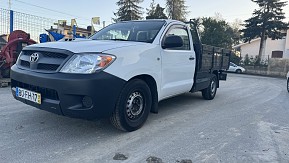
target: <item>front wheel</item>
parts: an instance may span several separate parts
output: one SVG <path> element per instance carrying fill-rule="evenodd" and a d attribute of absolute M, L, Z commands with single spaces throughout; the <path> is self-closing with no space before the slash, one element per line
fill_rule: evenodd
<path fill-rule="evenodd" d="M 202 94 L 203 98 L 207 100 L 211 100 L 214 99 L 215 96 L 217 91 L 217 78 L 214 74 L 210 81 L 210 84 L 206 89 L 202 90 Z"/>
<path fill-rule="evenodd" d="M 143 126 L 148 117 L 152 103 L 151 91 L 147 84 L 143 81 L 139 79 L 135 79 L 133 80 L 128 82 L 122 91 L 117 103 L 116 107 L 111 117 L 110 118 L 112 124 L 117 128 L 121 130 L 130 132 L 138 129 Z"/>

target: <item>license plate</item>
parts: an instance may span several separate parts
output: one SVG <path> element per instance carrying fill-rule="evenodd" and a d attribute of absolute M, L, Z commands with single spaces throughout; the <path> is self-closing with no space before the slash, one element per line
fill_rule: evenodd
<path fill-rule="evenodd" d="M 40 104 L 41 104 L 41 94 L 21 88 L 17 87 L 16 90 L 16 97 L 22 98 L 23 99 L 28 100 L 35 103 Z"/>

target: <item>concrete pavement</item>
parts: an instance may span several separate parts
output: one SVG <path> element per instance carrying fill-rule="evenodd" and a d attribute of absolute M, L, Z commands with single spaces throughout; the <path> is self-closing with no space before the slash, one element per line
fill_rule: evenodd
<path fill-rule="evenodd" d="M 181 95 L 161 102 L 159 106 L 159 115 L 151 114 L 143 127 L 137 131 L 129 133 L 119 131 L 112 127 L 108 120 L 87 121 L 63 117 L 28 106 L 13 99 L 9 88 L 0 88 L 0 163 L 17 162 L 21 163 L 56 162 L 108 163 L 153 162 L 159 163 L 192 162 L 226 162 L 230 163 L 237 162 L 288 162 L 289 158 L 289 95 L 286 90 L 286 79 L 281 79 L 233 74 L 229 74 L 228 81 L 220 83 L 222 87 L 218 90 L 216 98 L 212 101 L 203 100 L 200 93 Z"/>

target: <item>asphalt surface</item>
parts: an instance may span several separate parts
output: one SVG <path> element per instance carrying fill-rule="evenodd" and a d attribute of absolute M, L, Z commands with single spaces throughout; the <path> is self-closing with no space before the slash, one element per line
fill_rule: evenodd
<path fill-rule="evenodd" d="M 159 106 L 159 114 L 150 114 L 148 121 L 140 130 L 131 133 L 121 132 L 112 127 L 108 120 L 87 121 L 63 117 L 33 108 L 14 100 L 10 92 L 10 88 L 0 88 L 0 163 L 20 162 L 18 163 L 60 162 L 103 163 L 107 162 L 118 163 L 147 163 L 166 163 L 213 162 L 226 162 L 231 163 L 238 162 L 242 163 L 249 162 L 289 162 L 289 95 L 286 89 L 286 79 L 280 79 L 245 75 L 229 74 L 228 80 L 222 83 L 216 97 L 213 101 L 206 101 L 202 99 L 200 93 L 182 95 L 161 102 Z"/>

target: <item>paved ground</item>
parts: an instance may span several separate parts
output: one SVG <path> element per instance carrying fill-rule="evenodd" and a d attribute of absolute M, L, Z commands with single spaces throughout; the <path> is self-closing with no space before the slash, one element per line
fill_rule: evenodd
<path fill-rule="evenodd" d="M 68 118 L 59 116 L 27 106 L 13 99 L 8 88 L 0 88 L 0 163 L 13 162 L 26 163 L 53 162 L 92 162 L 97 163 L 110 162 L 114 163 L 141 162 L 171 163 L 180 162 L 231 162 L 289 162 L 289 95 L 286 91 L 286 79 L 280 79 L 233 74 L 229 74 L 228 81 L 222 83 L 215 100 L 211 101 L 204 101 L 199 93 L 182 95 L 159 103 L 160 111 L 158 115 L 151 114 L 145 126 L 136 132 L 126 133 L 114 129 L 107 120 L 99 120 L 92 122 Z"/>

